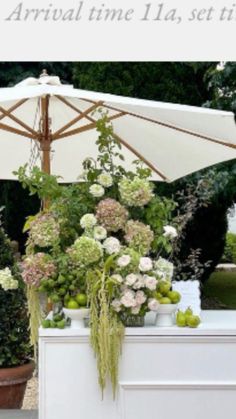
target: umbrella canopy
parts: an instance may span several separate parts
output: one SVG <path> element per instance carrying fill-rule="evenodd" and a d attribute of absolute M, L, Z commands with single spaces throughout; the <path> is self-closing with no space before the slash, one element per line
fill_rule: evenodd
<path fill-rule="evenodd" d="M 62 182 L 75 182 L 82 170 L 82 161 L 89 156 L 96 159 L 97 151 L 95 144 L 97 138 L 96 121 L 101 116 L 99 109 L 107 112 L 114 129 L 114 136 L 122 143 L 126 168 L 130 170 L 133 159 L 141 158 L 152 171 L 154 180 L 170 182 L 208 166 L 236 158 L 236 128 L 233 113 L 188 106 L 144 100 L 76 89 L 68 85 L 62 85 L 58 77 L 50 77 L 44 71 L 39 79 L 29 78 L 14 87 L 0 89 L 0 179 L 15 179 L 12 172 L 27 162 L 31 165 L 40 165 L 46 172 L 62 176 Z"/>

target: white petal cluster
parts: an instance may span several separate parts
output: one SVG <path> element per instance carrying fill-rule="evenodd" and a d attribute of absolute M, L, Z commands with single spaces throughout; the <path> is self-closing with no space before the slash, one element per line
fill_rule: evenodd
<path fill-rule="evenodd" d="M 80 220 L 80 224 L 83 229 L 90 229 L 94 227 L 97 223 L 97 220 L 94 214 L 88 213 L 87 212 Z"/>
<path fill-rule="evenodd" d="M 114 254 L 118 254 L 120 252 L 121 246 L 120 242 L 117 238 L 113 237 L 109 237 L 104 241 L 103 246 L 106 252 L 110 255 Z"/>
<path fill-rule="evenodd" d="M 105 192 L 104 188 L 101 185 L 97 184 L 93 184 L 89 189 L 90 194 L 94 197 L 97 198 L 99 198 L 103 196 Z"/>
<path fill-rule="evenodd" d="M 163 236 L 167 238 L 172 239 L 176 238 L 178 235 L 176 228 L 172 226 L 168 225 L 167 225 L 162 228 L 164 228 L 164 232 Z"/>
<path fill-rule="evenodd" d="M 0 270 L 0 284 L 1 286 L 5 291 L 17 289 L 18 287 L 18 281 L 14 279 L 10 270 L 7 266 L 5 269 Z"/>
<path fill-rule="evenodd" d="M 97 180 L 100 185 L 106 188 L 111 187 L 113 183 L 113 181 L 112 177 L 109 173 L 105 173 L 105 172 L 99 175 Z"/>
<path fill-rule="evenodd" d="M 117 261 L 117 265 L 120 267 L 124 267 L 128 266 L 131 260 L 131 257 L 128 255 L 124 255 L 120 257 L 119 257 Z"/>
<path fill-rule="evenodd" d="M 107 232 L 105 228 L 101 226 L 95 226 L 94 229 L 93 233 L 94 235 L 94 239 L 97 240 L 101 241 L 106 239 L 107 235 Z"/>
<path fill-rule="evenodd" d="M 152 260 L 148 257 L 141 257 L 139 263 L 139 267 L 140 271 L 144 272 L 148 272 L 148 271 L 152 270 L 153 266 Z"/>
<path fill-rule="evenodd" d="M 172 277 L 173 277 L 174 267 L 173 263 L 172 263 L 164 258 L 161 258 L 161 257 L 155 262 L 155 266 L 154 266 L 156 274 L 162 279 L 171 281 Z"/>

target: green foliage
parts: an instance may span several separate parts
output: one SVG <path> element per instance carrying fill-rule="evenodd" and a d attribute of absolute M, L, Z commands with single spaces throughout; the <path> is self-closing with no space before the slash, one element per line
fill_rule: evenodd
<path fill-rule="evenodd" d="M 236 62 L 226 62 L 222 68 L 215 68 L 210 70 L 207 75 L 208 84 L 213 93 L 212 98 L 205 103 L 205 106 L 210 107 L 217 109 L 229 110 L 236 113 Z"/>
<path fill-rule="evenodd" d="M 50 175 L 42 171 L 36 166 L 32 168 L 30 172 L 28 172 L 28 163 L 21 167 L 16 172 L 15 170 L 14 175 L 18 176 L 18 179 L 24 189 L 28 188 L 31 196 L 37 194 L 40 200 L 48 199 L 50 200 L 59 197 L 61 194 L 61 189 L 57 180 L 60 178 L 57 176 Z"/>
<path fill-rule="evenodd" d="M 205 75 L 207 71 L 212 70 L 216 67 L 216 63 L 200 62 L 196 63 L 180 62 L 138 62 L 134 63 L 130 62 L 80 62 L 73 65 L 73 79 L 75 86 L 79 88 L 116 94 L 120 95 L 168 102 L 188 104 L 200 106 L 211 97 L 211 88 L 208 88 L 207 80 L 205 80 Z"/>
<path fill-rule="evenodd" d="M 21 283 L 21 286 L 15 290 L 4 291 L 0 286 L 0 364 L 0 368 L 22 365 L 28 361 L 31 355 L 31 349 L 29 343 L 28 320 L 24 290 Z M 2 228 L 0 226 L 0 269 L 4 269 L 6 267 L 10 267 L 15 274 L 15 276 L 20 282 L 20 278 L 14 265 L 14 259 L 11 250 L 8 238 L 6 236 Z"/>
<path fill-rule="evenodd" d="M 226 236 L 226 241 L 223 255 L 222 256 L 222 262 L 231 263 L 232 263 L 236 264 L 236 234 L 228 232 Z"/>

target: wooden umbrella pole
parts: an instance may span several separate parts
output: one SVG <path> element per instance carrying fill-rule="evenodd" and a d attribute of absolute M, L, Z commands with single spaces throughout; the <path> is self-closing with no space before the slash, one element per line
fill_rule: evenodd
<path fill-rule="evenodd" d="M 51 172 L 50 151 L 51 153 L 51 136 L 49 124 L 49 95 L 48 95 L 41 98 L 41 140 L 40 142 L 42 154 L 42 162 L 41 166 L 42 170 L 43 171 L 48 174 L 52 173 Z M 49 199 L 45 199 L 43 203 L 43 209 L 47 209 L 49 205 Z"/>

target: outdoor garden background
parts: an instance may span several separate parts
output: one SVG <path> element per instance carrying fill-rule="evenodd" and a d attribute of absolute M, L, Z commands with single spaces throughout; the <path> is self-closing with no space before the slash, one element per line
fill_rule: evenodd
<path fill-rule="evenodd" d="M 0 67 L 0 86 L 5 87 L 13 85 L 29 76 L 38 77 L 44 67 L 50 75 L 58 75 L 63 83 L 72 84 L 78 88 L 159 101 L 209 107 L 226 110 L 236 111 L 236 63 L 189 63 L 185 62 L 171 63 L 111 63 L 107 62 L 87 63 L 62 63 L 36 62 L 13 63 L 1 62 Z M 172 197 L 178 203 L 180 211 L 186 214 L 185 219 L 186 226 L 184 236 L 180 237 L 174 253 L 174 261 L 176 268 L 176 279 L 186 279 L 195 278 L 200 280 L 202 284 L 203 308 L 209 308 L 236 309 L 236 272 L 215 272 L 216 266 L 221 262 L 236 263 L 236 235 L 227 233 L 229 212 L 236 200 L 236 163 L 232 161 L 209 168 L 170 184 L 157 184 L 154 192 L 161 196 Z M 39 209 L 40 203 L 36 197 L 32 196 L 15 181 L 0 181 L 0 205 L 1 223 L 10 239 L 19 242 L 19 251 L 23 254 L 26 236 L 21 232 L 27 216 L 36 213 Z"/>

